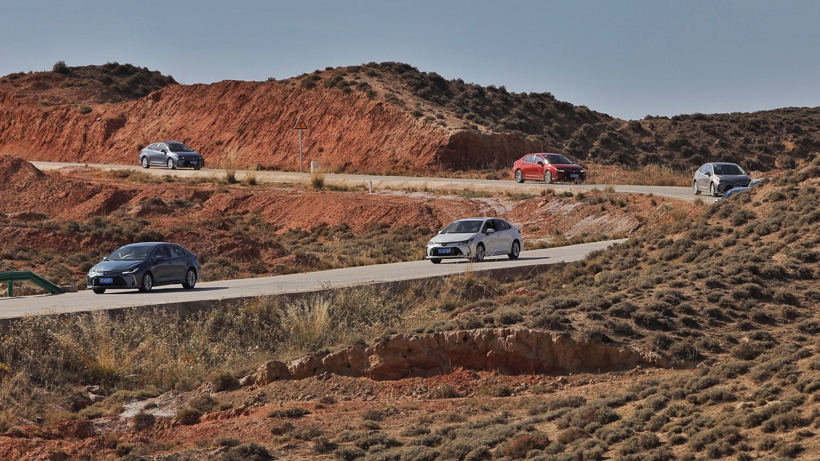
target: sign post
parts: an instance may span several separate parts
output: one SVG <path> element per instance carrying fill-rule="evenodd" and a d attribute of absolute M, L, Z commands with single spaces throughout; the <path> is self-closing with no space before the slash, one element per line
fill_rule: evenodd
<path fill-rule="evenodd" d="M 302 134 L 303 130 L 307 130 L 308 127 L 302 116 L 299 116 L 294 128 L 299 131 L 299 171 L 303 173 L 303 153 Z"/>

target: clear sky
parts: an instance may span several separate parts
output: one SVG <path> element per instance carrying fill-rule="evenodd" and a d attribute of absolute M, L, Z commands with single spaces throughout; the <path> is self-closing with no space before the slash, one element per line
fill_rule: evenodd
<path fill-rule="evenodd" d="M 0 0 L 0 76 L 16 71 L 49 70 L 59 59 L 71 66 L 117 62 L 130 63 L 173 75 L 181 83 L 207 83 L 227 79 L 249 80 L 282 79 L 329 66 L 353 65 L 375 61 L 401 61 L 445 76 L 485 85 L 494 84 L 518 92 L 551 92 L 559 99 L 626 119 L 686 113 L 744 112 L 790 106 L 820 106 L 820 0 L 788 0 L 506 1 L 386 0 L 198 1 L 150 0 L 130 1 Z"/>

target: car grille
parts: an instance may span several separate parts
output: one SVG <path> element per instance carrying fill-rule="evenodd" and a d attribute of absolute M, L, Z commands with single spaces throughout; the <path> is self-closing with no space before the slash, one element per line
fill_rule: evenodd
<path fill-rule="evenodd" d="M 88 277 L 88 285 L 93 286 L 106 287 L 111 286 L 120 287 L 128 285 L 126 281 L 121 277 L 113 277 L 113 284 L 109 284 L 101 285 L 99 282 L 99 277 Z"/>

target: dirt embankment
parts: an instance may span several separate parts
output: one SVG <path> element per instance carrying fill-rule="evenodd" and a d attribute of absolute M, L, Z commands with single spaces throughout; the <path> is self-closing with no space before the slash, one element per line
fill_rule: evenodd
<path fill-rule="evenodd" d="M 395 335 L 371 345 L 356 344 L 336 352 L 310 355 L 290 362 L 272 361 L 265 364 L 254 374 L 243 378 L 242 384 L 263 386 L 280 379 L 302 379 L 327 373 L 355 377 L 366 377 L 377 380 L 393 380 L 416 376 L 429 376 L 449 373 L 458 368 L 477 370 L 495 370 L 507 374 L 571 372 L 602 370 L 607 371 L 634 367 L 638 365 L 669 366 L 671 362 L 661 357 L 637 352 L 624 347 L 591 340 L 577 341 L 565 335 L 525 328 L 502 328 L 440 332 L 422 335 Z"/>
<path fill-rule="evenodd" d="M 540 150 L 541 144 L 513 135 L 485 135 L 478 132 L 454 135 L 430 121 L 415 118 L 400 107 L 360 93 L 347 93 L 335 88 L 310 90 L 284 82 L 252 82 L 225 81 L 208 85 L 171 85 L 136 101 L 94 105 L 91 112 L 84 114 L 69 105 L 37 105 L 0 86 L 0 153 L 19 155 L 29 160 L 101 163 L 135 163 L 140 148 L 157 141 L 171 139 L 186 142 L 204 154 L 208 165 L 217 167 L 232 154 L 239 166 L 256 165 L 271 168 L 298 169 L 298 137 L 294 125 L 299 116 L 304 117 L 310 128 L 304 134 L 304 160 L 319 160 L 324 168 L 374 172 L 423 173 L 446 167 L 470 168 L 490 163 L 492 158 L 513 159 L 523 151 Z"/>

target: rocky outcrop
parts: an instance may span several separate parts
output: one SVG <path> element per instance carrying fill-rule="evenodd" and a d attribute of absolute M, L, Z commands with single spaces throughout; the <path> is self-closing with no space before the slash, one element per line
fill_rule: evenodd
<path fill-rule="evenodd" d="M 496 370 L 504 374 L 605 371 L 631 368 L 640 365 L 668 367 L 672 362 L 657 355 L 637 352 L 623 346 L 590 340 L 577 341 L 566 335 L 519 327 L 510 328 L 467 330 L 419 335 L 393 335 L 372 345 L 356 344 L 334 353 L 309 355 L 289 362 L 271 361 L 260 367 L 257 372 L 242 379 L 241 385 L 264 385 L 281 379 L 302 379 L 327 373 L 356 377 L 366 377 L 377 380 L 392 380 L 415 376 L 428 376 L 450 372 L 458 368 L 481 370 Z"/>

